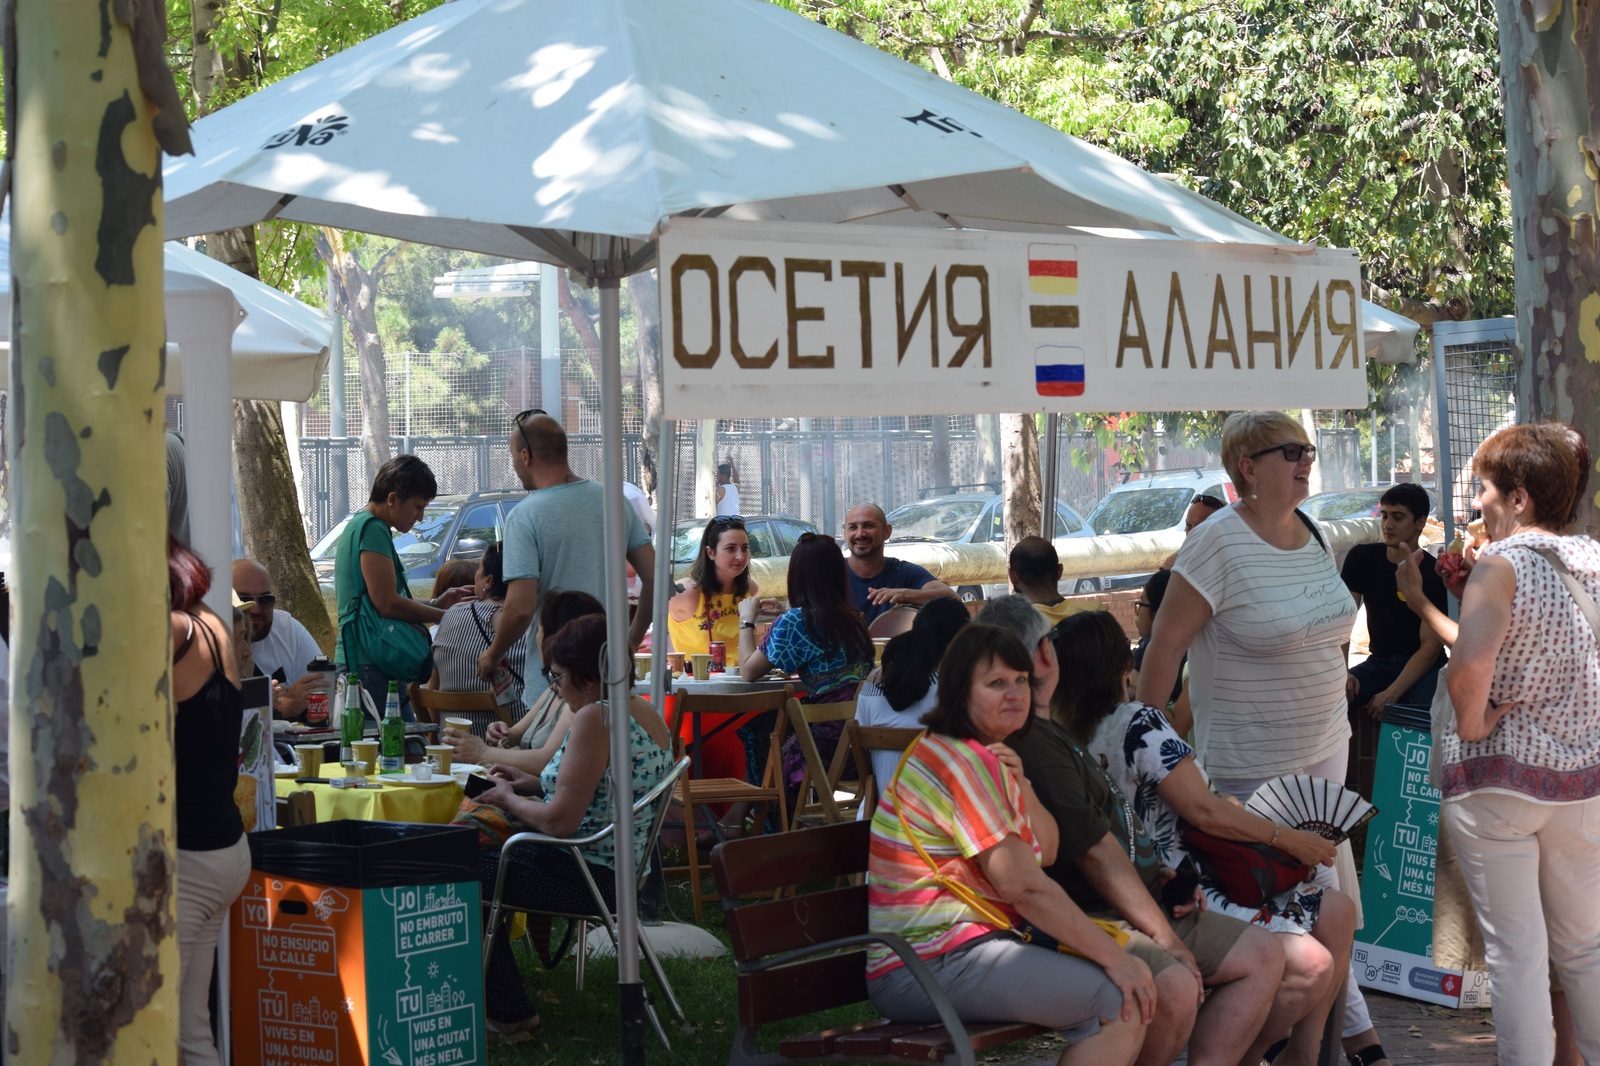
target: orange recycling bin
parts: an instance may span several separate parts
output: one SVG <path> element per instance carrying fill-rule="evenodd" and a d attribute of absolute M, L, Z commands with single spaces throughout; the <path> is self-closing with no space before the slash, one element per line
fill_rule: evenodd
<path fill-rule="evenodd" d="M 447 826 L 339 821 L 251 835 L 253 874 L 231 914 L 231 999 L 234 1066 L 471 1066 L 485 1062 L 477 840 L 475 830 Z"/>

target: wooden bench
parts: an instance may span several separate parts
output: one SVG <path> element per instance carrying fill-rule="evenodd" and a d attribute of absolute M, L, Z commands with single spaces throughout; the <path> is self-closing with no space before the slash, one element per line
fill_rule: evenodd
<path fill-rule="evenodd" d="M 729 1066 L 775 1066 L 783 1063 L 856 1061 L 954 1063 L 973 1066 L 976 1052 L 1049 1032 L 1040 1026 L 1016 1022 L 963 1023 L 909 943 L 896 935 L 868 933 L 867 889 L 862 876 L 867 868 L 870 823 L 854 821 L 720 843 L 712 853 L 711 866 L 723 905 L 737 971 L 738 1014 Z M 758 1042 L 763 1025 L 868 1001 L 865 973 L 866 945 L 879 942 L 897 953 L 926 991 L 943 1024 L 895 1023 L 881 1019 L 781 1039 L 776 1052 L 760 1052 Z M 747 901 L 755 893 L 768 893 L 770 898 Z"/>

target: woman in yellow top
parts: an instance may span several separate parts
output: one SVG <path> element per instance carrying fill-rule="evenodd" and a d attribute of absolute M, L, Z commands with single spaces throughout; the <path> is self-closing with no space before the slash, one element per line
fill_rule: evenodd
<path fill-rule="evenodd" d="M 758 596 L 758 585 L 749 575 L 750 548 L 743 517 L 735 515 L 713 517 L 704 531 L 699 551 L 682 590 L 669 601 L 668 627 L 674 650 L 685 654 L 708 653 L 711 640 L 722 641 L 726 647 L 728 667 L 737 666 L 739 661 L 739 626 L 738 605 L 743 599 Z"/>
<path fill-rule="evenodd" d="M 758 596 L 758 585 L 749 575 L 750 546 L 742 515 L 717 516 L 709 521 L 683 591 L 669 600 L 668 627 L 673 649 L 684 654 L 708 653 L 711 640 L 723 641 L 726 649 L 726 665 L 731 669 L 739 664 L 739 602 Z M 723 730 L 702 745 L 702 773 L 708 777 L 746 778 L 748 770 L 745 746 L 734 727 Z M 686 719 L 678 724 L 686 744 L 692 738 L 692 722 Z"/>

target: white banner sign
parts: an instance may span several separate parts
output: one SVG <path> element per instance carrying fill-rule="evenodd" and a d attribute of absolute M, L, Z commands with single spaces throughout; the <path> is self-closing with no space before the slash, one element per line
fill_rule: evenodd
<path fill-rule="evenodd" d="M 1368 399 L 1359 310 L 1359 261 L 1353 252 L 1313 248 L 842 226 L 673 220 L 659 242 L 665 416 L 681 419 L 810 415 L 852 416 L 1033 411 L 1231 410 L 1249 408 L 1364 407 Z"/>

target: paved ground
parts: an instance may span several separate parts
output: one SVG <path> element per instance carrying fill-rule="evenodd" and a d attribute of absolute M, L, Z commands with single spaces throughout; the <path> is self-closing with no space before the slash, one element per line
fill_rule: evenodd
<path fill-rule="evenodd" d="M 1430 1066 L 1492 1066 L 1497 1060 L 1495 1037 L 1488 1010 L 1454 1010 L 1368 990 L 1367 1000 L 1373 1021 L 1395 1066 L 1422 1064 Z M 1055 1062 L 1061 1047 L 1047 1039 L 1006 1052 L 980 1056 L 980 1062 L 988 1066 L 1046 1066 Z"/>
<path fill-rule="evenodd" d="M 1397 1064 L 1484 1064 L 1496 1063 L 1496 1041 L 1488 1010 L 1455 1010 L 1368 990 L 1366 1000 L 1391 1061 Z"/>

